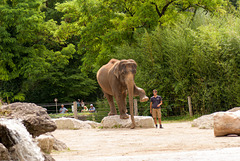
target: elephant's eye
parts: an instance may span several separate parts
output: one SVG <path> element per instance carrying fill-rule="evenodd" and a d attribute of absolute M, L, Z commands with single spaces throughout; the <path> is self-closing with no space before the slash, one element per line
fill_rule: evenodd
<path fill-rule="evenodd" d="M 136 74 L 136 69 L 132 69 L 132 73 L 135 74 Z"/>
<path fill-rule="evenodd" d="M 122 70 L 121 74 L 124 75 L 127 73 L 126 70 Z"/>

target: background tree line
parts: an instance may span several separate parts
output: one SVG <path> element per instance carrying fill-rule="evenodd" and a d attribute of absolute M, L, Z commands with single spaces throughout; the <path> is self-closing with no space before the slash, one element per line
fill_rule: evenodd
<path fill-rule="evenodd" d="M 92 101 L 103 98 L 101 90 L 96 81 L 96 73 L 98 69 L 112 58 L 125 59 L 133 58 L 138 64 L 138 68 L 135 80 L 136 84 L 144 89 L 148 96 L 152 96 L 152 90 L 156 88 L 165 101 L 163 107 L 168 110 L 180 106 L 187 106 L 187 96 L 191 96 L 194 112 L 203 114 L 226 109 L 239 105 L 240 101 L 240 81 L 239 77 L 240 69 L 240 25 L 239 0 L 233 0 L 140 0 L 16 0 L 0 0 L 0 96 L 5 102 L 24 101 L 37 103 L 52 102 L 54 98 L 58 98 L 60 102 L 71 101 L 81 98 Z M 148 113 L 148 103 L 140 105 L 144 114 Z"/>

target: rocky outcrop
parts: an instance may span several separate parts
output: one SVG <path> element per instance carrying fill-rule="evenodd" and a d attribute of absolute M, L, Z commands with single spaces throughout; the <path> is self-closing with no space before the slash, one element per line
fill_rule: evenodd
<path fill-rule="evenodd" d="M 4 145 L 0 143 L 0 160 L 6 160 L 6 161 L 10 160 L 10 156 L 9 155 L 8 150 Z"/>
<path fill-rule="evenodd" d="M 0 122 L 0 143 L 1 143 L 7 148 L 9 148 L 16 144 L 15 140 L 14 140 L 10 134 L 10 132 L 8 128 L 4 125 L 3 126 Z"/>
<path fill-rule="evenodd" d="M 40 147 L 42 151 L 48 151 L 48 153 L 50 153 L 52 149 L 58 151 L 62 151 L 68 149 L 67 145 L 61 141 L 56 139 L 51 133 L 47 133 L 45 134 L 44 134 L 36 138 L 37 143 L 38 141 L 38 146 Z M 40 145 L 45 144 L 42 146 Z M 43 143 L 46 142 L 46 144 Z M 46 145 L 47 143 L 47 147 Z M 44 150 L 45 149 L 47 150 Z"/>
<path fill-rule="evenodd" d="M 192 127 L 198 127 L 200 129 L 212 129 L 213 127 L 213 118 L 214 114 L 210 114 L 208 115 L 204 115 L 192 121 L 194 122 L 190 123 L 192 124 Z"/>
<path fill-rule="evenodd" d="M 40 136 L 36 138 L 36 139 L 38 143 L 39 148 L 40 146 L 41 151 L 45 153 L 50 154 L 53 149 L 54 139 L 52 136 L 44 135 L 40 135 Z"/>
<path fill-rule="evenodd" d="M 68 149 L 67 145 L 63 142 L 59 140 L 57 140 L 54 136 L 54 141 L 53 148 L 54 150 L 59 151 L 67 150 Z"/>
<path fill-rule="evenodd" d="M 55 159 L 49 154 L 44 153 L 43 155 L 44 159 L 44 161 L 55 161 Z"/>
<path fill-rule="evenodd" d="M 104 117 L 101 123 L 104 129 L 105 128 L 128 128 L 130 127 L 132 123 L 130 118 L 128 119 L 120 119 L 120 116 L 118 115 L 113 115 L 115 116 L 110 116 Z M 148 116 L 134 116 L 136 127 L 147 128 L 154 128 L 154 122 L 152 117 Z"/>
<path fill-rule="evenodd" d="M 24 125 L 27 129 L 30 134 L 34 137 L 38 136 L 47 132 L 51 132 L 55 130 L 57 128 L 56 124 L 52 120 L 47 113 L 46 109 L 43 108 L 32 103 L 21 103 L 17 102 L 19 103 L 8 104 L 10 105 L 4 105 L 0 108 L 3 108 L 1 109 L 7 111 L 10 113 L 6 116 L 3 117 L 8 118 L 21 119 Z"/>
<path fill-rule="evenodd" d="M 89 125 L 93 128 L 97 128 L 101 126 L 101 123 L 98 123 L 94 121 L 84 121 L 84 123 Z"/>
<path fill-rule="evenodd" d="M 240 111 L 236 111 L 238 112 L 219 112 L 214 115 L 214 135 L 217 136 L 225 136 L 231 134 L 233 134 L 240 135 Z"/>
<path fill-rule="evenodd" d="M 204 115 L 192 121 L 191 125 L 193 126 L 191 127 L 198 127 L 200 129 L 213 129 L 214 127 L 214 118 L 213 120 L 214 115 L 218 113 L 218 112 L 214 113 L 208 115 Z M 240 107 L 235 107 L 231 109 L 225 112 L 233 112 L 240 111 Z"/>
<path fill-rule="evenodd" d="M 235 107 L 231 109 L 226 112 L 233 112 L 240 111 L 240 107 Z"/>
<path fill-rule="evenodd" d="M 53 119 L 53 122 L 54 120 L 56 124 L 58 129 L 69 129 L 73 130 L 74 128 L 74 130 L 83 129 L 89 129 L 94 128 L 100 125 L 101 124 L 91 121 L 83 121 L 72 118 L 62 118 L 58 119 Z"/>

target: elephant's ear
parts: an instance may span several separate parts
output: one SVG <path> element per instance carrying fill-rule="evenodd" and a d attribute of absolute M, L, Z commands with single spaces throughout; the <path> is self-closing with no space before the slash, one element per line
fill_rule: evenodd
<path fill-rule="evenodd" d="M 120 74 L 120 73 L 119 69 L 120 71 L 119 65 L 120 67 L 120 62 L 119 62 L 115 63 L 115 64 L 113 68 L 114 75 L 118 78 L 119 78 Z"/>

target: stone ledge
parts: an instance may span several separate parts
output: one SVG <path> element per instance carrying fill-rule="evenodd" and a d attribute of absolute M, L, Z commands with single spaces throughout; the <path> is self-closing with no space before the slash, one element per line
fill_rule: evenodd
<path fill-rule="evenodd" d="M 101 123 L 101 124 L 103 128 L 130 128 L 130 127 L 132 123 L 130 116 L 129 119 L 120 119 L 120 115 L 113 115 L 115 116 L 110 116 L 104 117 Z M 153 118 L 149 116 L 134 116 L 135 120 L 136 127 L 145 128 L 155 128 Z"/>
<path fill-rule="evenodd" d="M 96 122 L 92 121 L 83 121 L 72 118 L 61 118 L 57 119 L 53 119 L 53 120 L 56 124 L 57 125 L 57 129 L 68 129 L 73 130 L 84 129 L 88 129 L 95 128 L 99 126 L 100 126 L 100 124 Z"/>

